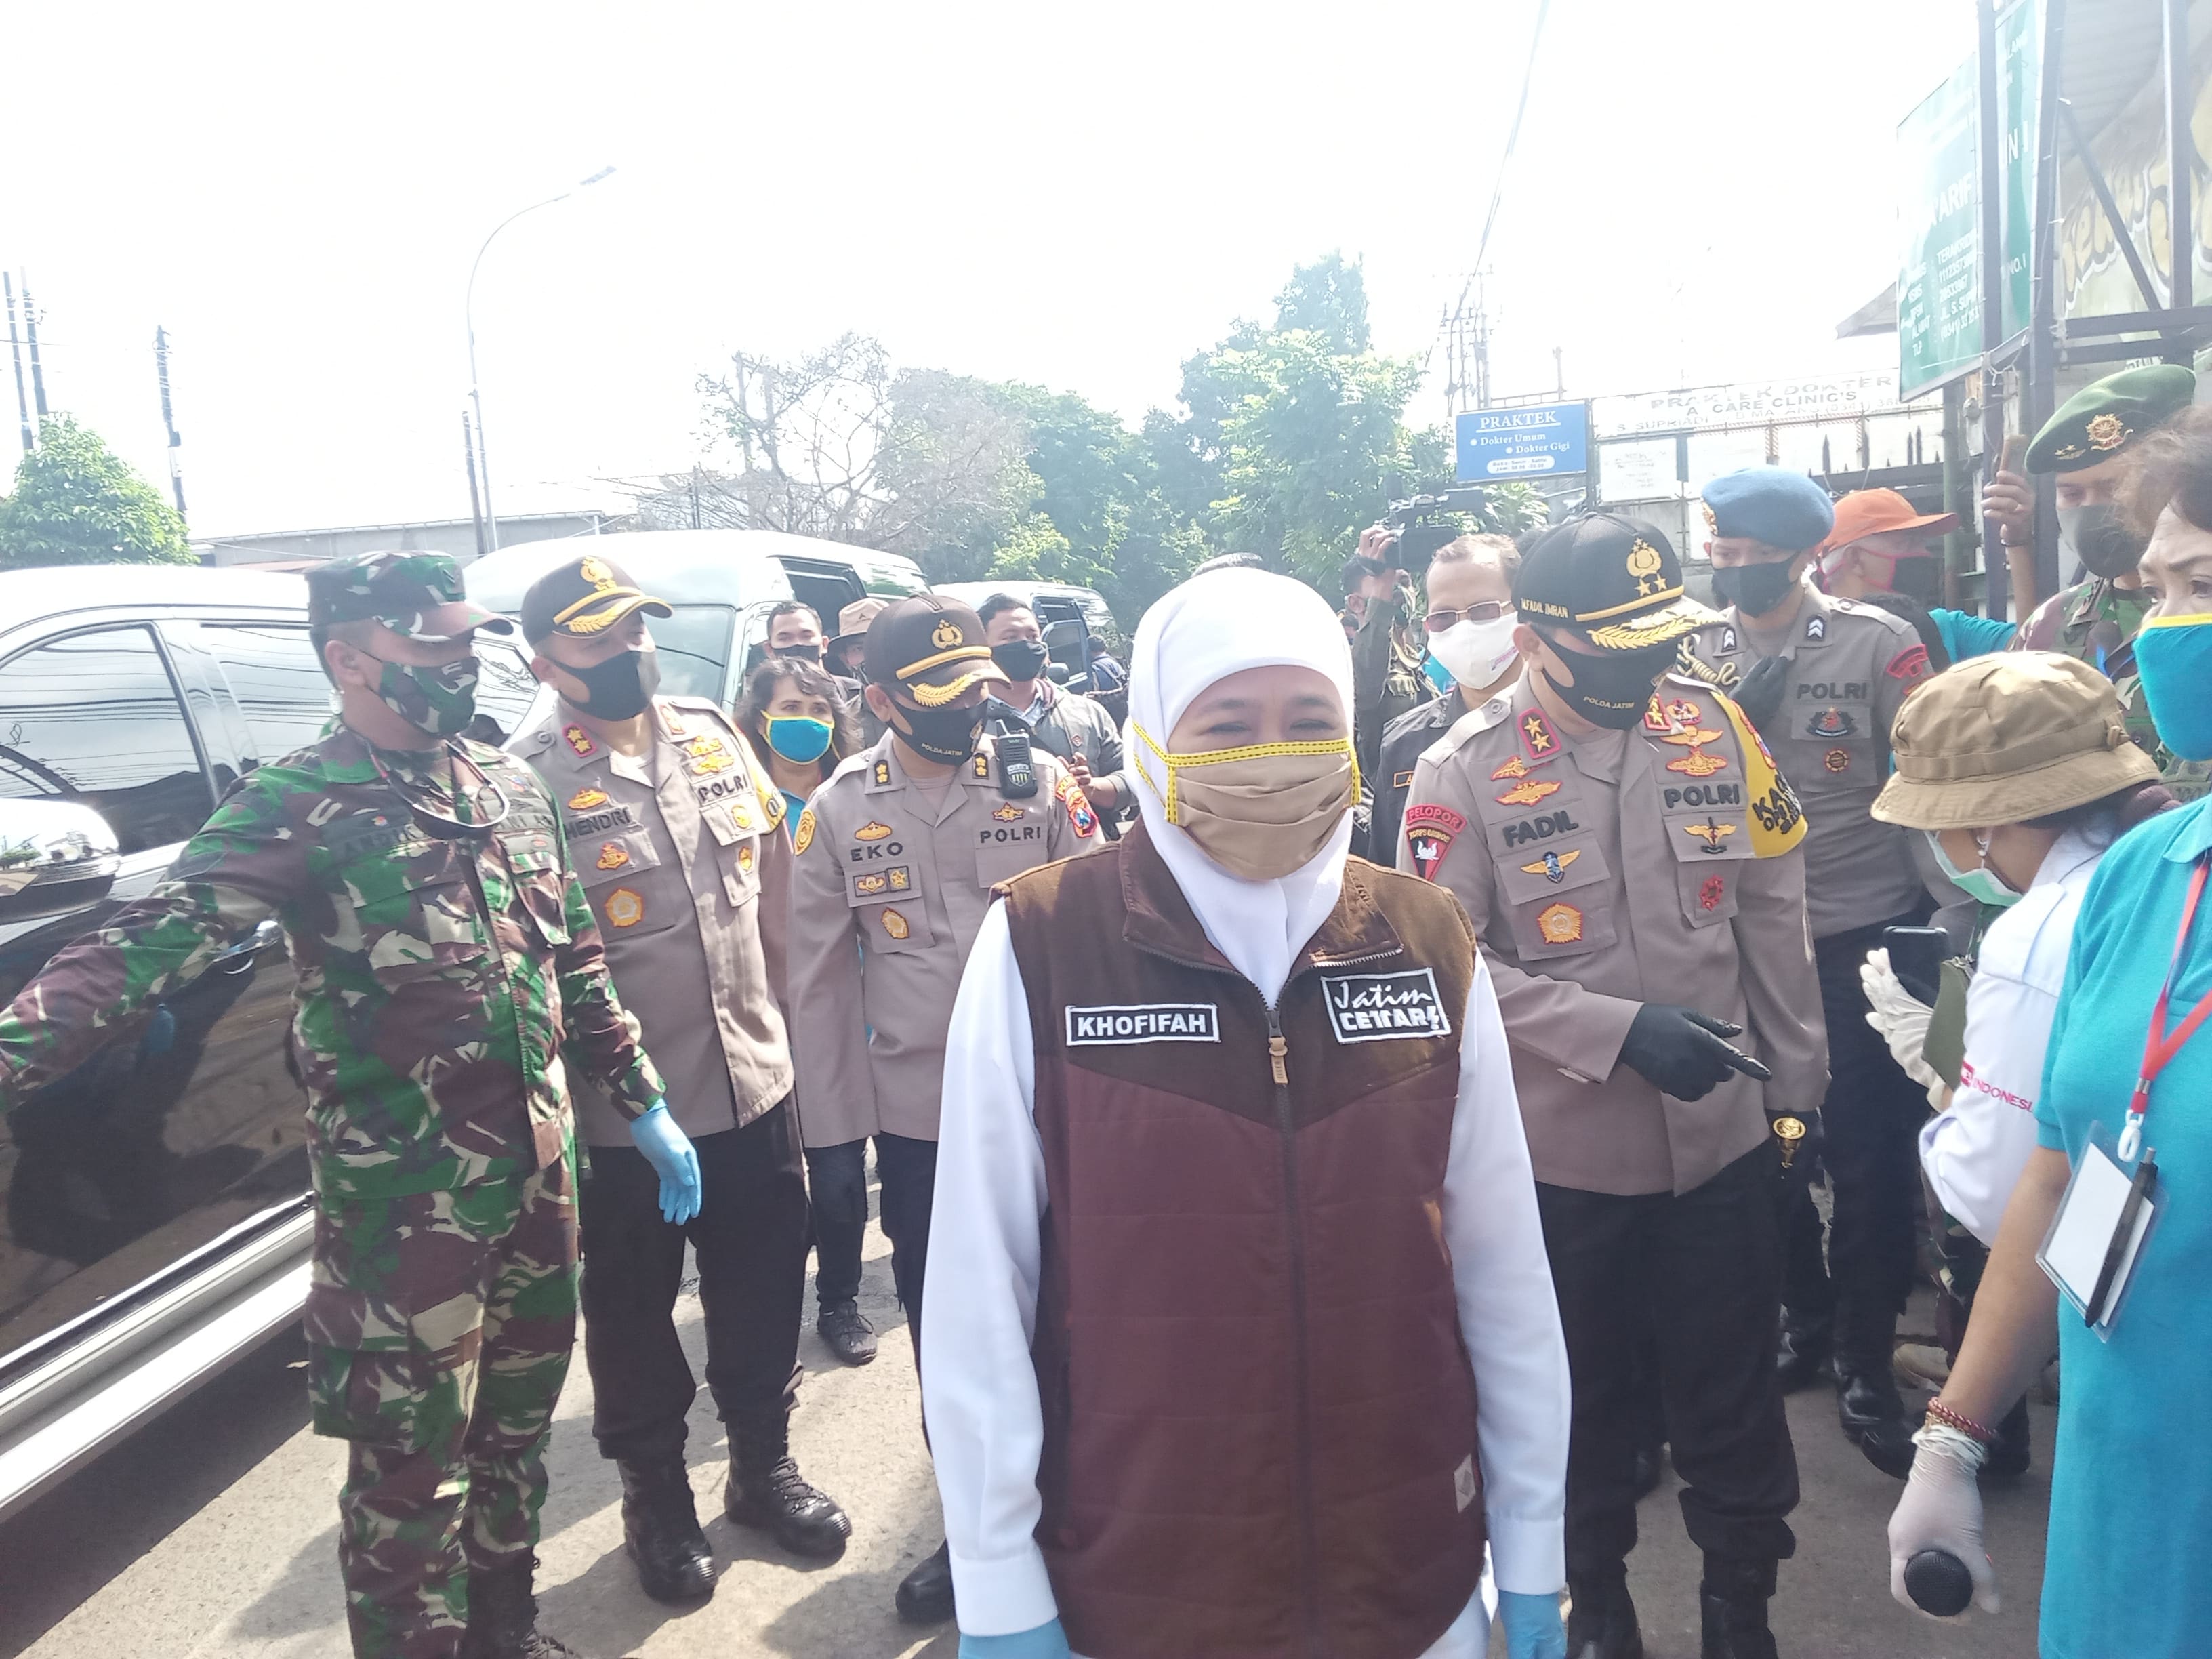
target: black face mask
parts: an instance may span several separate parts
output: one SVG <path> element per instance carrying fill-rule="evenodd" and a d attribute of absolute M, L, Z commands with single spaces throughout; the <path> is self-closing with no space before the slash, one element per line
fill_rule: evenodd
<path fill-rule="evenodd" d="M 996 665 L 1013 681 L 1020 683 L 1034 680 L 1043 672 L 1049 659 L 1047 648 L 1040 641 L 1018 639 L 992 647 L 992 656 Z"/>
<path fill-rule="evenodd" d="M 1724 603 L 1735 606 L 1743 616 L 1761 617 L 1779 608 L 1799 584 L 1795 557 L 1783 561 L 1715 568 L 1712 574 L 1715 594 Z"/>
<path fill-rule="evenodd" d="M 823 659 L 823 647 L 818 641 L 770 647 L 769 654 L 775 658 L 803 660 L 820 664 Z"/>
<path fill-rule="evenodd" d="M 2148 541 L 2130 530 L 2120 519 L 2117 507 L 2108 502 L 2058 508 L 2063 539 L 2072 548 L 2083 567 L 2094 575 L 2108 580 L 2136 571 Z"/>
<path fill-rule="evenodd" d="M 957 765 L 974 752 L 987 710 L 986 700 L 965 708 L 922 708 L 894 698 L 892 703 L 898 718 L 891 723 L 900 739 L 927 759 L 947 765 Z"/>
<path fill-rule="evenodd" d="M 613 721 L 628 720 L 644 712 L 661 682 L 657 649 L 632 649 L 588 668 L 563 665 L 567 672 L 583 684 L 589 696 L 584 706 L 594 717 Z"/>
<path fill-rule="evenodd" d="M 1562 684 L 1546 665 L 1538 667 L 1553 690 L 1571 710 L 1597 726 L 1621 731 L 1635 725 L 1646 715 L 1657 680 L 1677 658 L 1678 647 L 1670 643 L 1628 653 L 1611 653 L 1595 656 L 1567 651 L 1553 643 L 1553 653 L 1575 677 L 1572 685 Z"/>

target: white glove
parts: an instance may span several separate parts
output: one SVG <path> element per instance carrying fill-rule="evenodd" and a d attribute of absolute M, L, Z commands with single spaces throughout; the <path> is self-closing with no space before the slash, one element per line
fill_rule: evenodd
<path fill-rule="evenodd" d="M 1894 1060 L 1907 1076 L 1927 1090 L 1931 1105 L 1940 1110 L 1948 1087 L 1923 1056 L 1933 1009 L 1906 991 L 1891 967 L 1886 948 L 1870 951 L 1861 969 L 1861 981 L 1870 1006 L 1866 1020 L 1884 1039 Z"/>
<path fill-rule="evenodd" d="M 1966 1565 L 1974 1583 L 1974 1603 L 1989 1614 L 1999 1611 L 1999 1595 L 1995 1573 L 1984 1547 L 1983 1508 L 1976 1477 L 1978 1448 L 1955 1431 L 1925 1430 L 1915 1437 L 1918 1450 L 1904 1493 L 1888 1523 L 1892 1595 L 1902 1605 L 1919 1612 L 1905 1589 L 1905 1571 L 1908 1562 L 1921 1551 L 1931 1548 L 1947 1551 Z"/>

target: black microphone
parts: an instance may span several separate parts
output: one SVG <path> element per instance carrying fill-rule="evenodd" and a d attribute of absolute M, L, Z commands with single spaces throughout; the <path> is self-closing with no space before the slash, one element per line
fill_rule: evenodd
<path fill-rule="evenodd" d="M 1930 1547 L 1917 1552 L 1905 1564 L 1905 1580 L 1907 1595 L 1919 1609 L 1932 1615 L 1948 1618 L 1964 1613 L 1973 1599 L 1973 1580 L 1969 1568 L 1960 1558 L 1946 1550 Z"/>

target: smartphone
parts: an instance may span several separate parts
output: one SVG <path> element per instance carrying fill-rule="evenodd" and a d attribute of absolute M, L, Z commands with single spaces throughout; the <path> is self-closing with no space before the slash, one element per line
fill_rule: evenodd
<path fill-rule="evenodd" d="M 1941 986 L 1942 960 L 1951 953 L 1948 934 L 1940 927 L 1886 927 L 1882 938 L 1893 970 L 1907 993 L 1932 1007 L 1936 1003 Z"/>
<path fill-rule="evenodd" d="M 2025 454 L 2030 441 L 2025 434 L 2008 434 L 2001 446 L 1998 471 L 2019 474 L 2022 473 Z"/>

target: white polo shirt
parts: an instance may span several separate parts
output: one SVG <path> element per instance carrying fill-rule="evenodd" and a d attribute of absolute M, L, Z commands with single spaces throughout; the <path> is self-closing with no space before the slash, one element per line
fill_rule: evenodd
<path fill-rule="evenodd" d="M 1986 1244 L 1993 1244 L 2006 1205 L 2037 1141 L 2035 1114 L 2048 1044 L 2080 903 L 2105 848 L 2072 830 L 2053 844 L 2025 896 L 1992 923 L 1984 939 L 1966 1005 L 1964 1068 L 1947 1109 L 1924 1126 L 1919 1137 L 1923 1166 L 1944 1209 Z"/>

